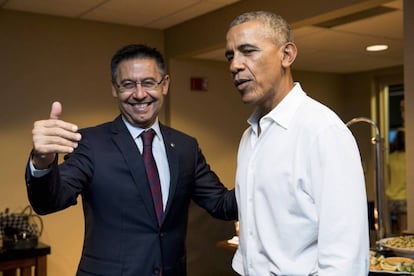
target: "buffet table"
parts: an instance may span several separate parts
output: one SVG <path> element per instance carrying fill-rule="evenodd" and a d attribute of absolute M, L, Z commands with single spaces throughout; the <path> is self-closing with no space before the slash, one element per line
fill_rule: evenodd
<path fill-rule="evenodd" d="M 234 252 L 235 252 L 238 246 L 237 244 L 238 240 L 236 237 L 231 238 L 233 239 L 227 240 L 223 240 L 218 242 L 217 245 L 219 248 L 222 248 L 226 250 L 230 250 Z M 368 276 L 391 276 L 395 275 L 396 276 L 408 276 L 406 275 L 413 276 L 414 274 L 414 273 L 393 272 L 377 271 L 370 271 Z M 386 250 L 387 251 L 383 251 L 380 253 L 386 257 L 390 257 L 395 256 L 392 251 Z"/>
<path fill-rule="evenodd" d="M 0 270 L 3 274 L 3 276 L 14 276 L 18 275 L 23 276 L 47 276 L 47 255 L 51 253 L 51 249 L 50 246 L 39 242 L 34 248 L 26 249 L 8 249 L 0 248 Z M 18 270 L 21 273 L 17 274 Z M 34 274 L 31 274 L 33 270 Z"/>
<path fill-rule="evenodd" d="M 402 276 L 410 275 L 414 275 L 414 273 L 406 272 L 395 272 L 377 271 L 370 271 L 369 276 L 391 276 L 395 275 Z M 394 257 L 396 256 L 394 252 L 393 251 L 384 249 L 385 250 L 380 251 L 376 251 L 378 252 L 385 257 Z"/>

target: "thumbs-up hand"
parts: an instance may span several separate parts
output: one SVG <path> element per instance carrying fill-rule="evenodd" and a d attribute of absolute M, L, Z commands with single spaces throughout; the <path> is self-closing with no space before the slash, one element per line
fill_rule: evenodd
<path fill-rule="evenodd" d="M 62 106 L 60 102 L 53 102 L 51 107 L 50 118 L 51 119 L 59 119 L 59 115 L 60 117 L 62 113 Z"/>
<path fill-rule="evenodd" d="M 49 119 L 36 121 L 32 130 L 33 140 L 33 151 L 32 162 L 36 169 L 46 169 L 54 160 L 57 153 L 70 153 L 78 146 L 78 142 L 81 140 L 81 136 L 78 132 L 78 127 L 74 124 L 63 121 L 59 119 L 62 113 L 62 106 L 60 102 L 54 102 L 51 107 Z"/>

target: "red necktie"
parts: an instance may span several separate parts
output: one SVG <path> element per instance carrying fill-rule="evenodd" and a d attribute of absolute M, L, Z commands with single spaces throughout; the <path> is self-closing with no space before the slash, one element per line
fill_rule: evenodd
<path fill-rule="evenodd" d="M 152 142 L 156 132 L 152 129 L 147 130 L 141 133 L 141 137 L 143 142 L 143 157 L 145 165 L 148 181 L 150 185 L 151 191 L 159 225 L 161 225 L 163 214 L 163 209 L 162 194 L 161 189 L 160 180 L 157 167 L 152 153 Z"/>

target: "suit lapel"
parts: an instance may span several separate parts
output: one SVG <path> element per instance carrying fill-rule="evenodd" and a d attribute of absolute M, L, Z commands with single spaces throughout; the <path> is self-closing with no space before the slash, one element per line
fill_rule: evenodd
<path fill-rule="evenodd" d="M 169 194 L 164 214 L 164 218 L 167 216 L 172 203 L 176 188 L 178 180 L 179 170 L 179 165 L 178 158 L 175 146 L 176 145 L 172 137 L 172 133 L 170 129 L 161 124 L 160 125 L 160 129 L 162 133 L 168 161 L 170 172 L 170 183 Z"/>
<path fill-rule="evenodd" d="M 145 203 L 146 208 L 151 215 L 154 219 L 154 222 L 158 225 L 157 217 L 153 205 L 152 199 L 152 195 L 148 184 L 146 178 L 146 174 L 143 159 L 134 141 L 126 127 L 120 116 L 114 121 L 112 130 L 113 136 L 113 140 L 116 145 L 124 157 L 127 165 L 132 175 L 140 193 L 142 194 L 142 198 Z"/>

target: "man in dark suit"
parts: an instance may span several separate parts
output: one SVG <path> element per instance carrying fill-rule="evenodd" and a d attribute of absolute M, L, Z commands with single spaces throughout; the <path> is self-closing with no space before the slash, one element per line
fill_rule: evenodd
<path fill-rule="evenodd" d="M 77 275 L 135 276 L 140 275 L 186 275 L 186 256 L 185 241 L 189 206 L 191 199 L 205 209 L 214 217 L 233 221 L 237 216 L 237 208 L 234 192 L 227 189 L 208 165 L 195 139 L 183 133 L 163 125 L 158 120 L 158 115 L 169 86 L 169 79 L 163 57 L 157 50 L 143 45 L 127 45 L 116 52 L 111 61 L 112 93 L 118 100 L 121 113 L 114 121 L 81 130 L 74 124 L 60 120 L 62 105 L 57 102 L 53 103 L 49 119 L 35 122 L 33 130 L 33 149 L 26 170 L 27 189 L 30 202 L 37 213 L 48 214 L 75 205 L 79 194 L 82 198 L 85 220 L 85 233 L 83 250 Z M 150 129 L 156 132 L 152 145 L 152 151 L 157 170 L 146 173 L 147 162 L 141 154 L 143 150 L 143 133 Z M 58 165 L 58 153 L 66 154 L 64 162 Z M 153 178 L 157 179 L 154 185 Z"/>

